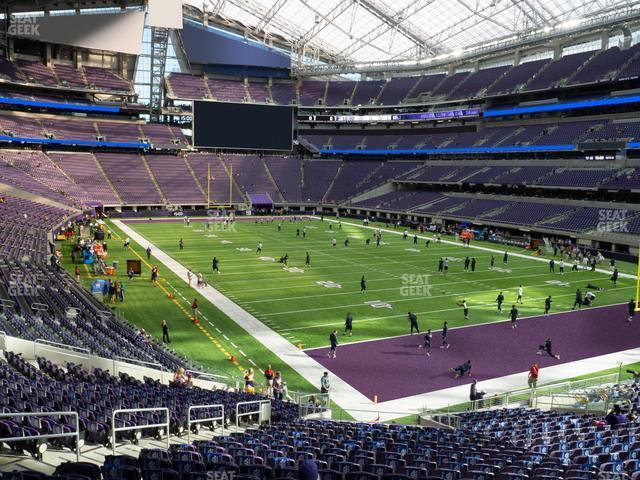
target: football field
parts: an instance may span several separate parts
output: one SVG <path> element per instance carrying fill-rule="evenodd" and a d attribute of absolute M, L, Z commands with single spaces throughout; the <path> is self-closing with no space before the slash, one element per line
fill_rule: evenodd
<path fill-rule="evenodd" d="M 567 262 L 564 275 L 550 272 L 547 263 L 534 258 L 529 251 L 510 248 L 508 262 L 503 262 L 503 246 L 486 242 L 472 242 L 472 246 L 480 245 L 496 252 L 450 244 L 454 237 L 444 237 L 448 243 L 438 243 L 419 238 L 415 244 L 412 231 L 405 240 L 399 231 L 383 231 L 379 247 L 373 237 L 374 227 L 365 228 L 358 221 L 282 220 L 257 222 L 244 219 L 227 226 L 216 222 L 210 228 L 195 219 L 187 226 L 180 218 L 173 221 L 127 221 L 128 225 L 170 256 L 195 273 L 201 272 L 210 284 L 292 343 L 305 349 L 326 346 L 330 332 L 335 328 L 342 334 L 346 313 L 353 314 L 353 337 L 341 336 L 341 343 L 400 336 L 409 333 L 408 311 L 416 313 L 421 330 L 439 330 L 446 319 L 450 328 L 506 320 L 520 285 L 524 290 L 523 303 L 517 305 L 520 318 L 542 315 L 545 298 L 551 294 L 553 301 L 551 313 L 572 310 L 576 288 L 596 293 L 595 306 L 627 303 L 635 291 L 635 279 L 620 278 L 614 288 L 607 273 L 587 270 L 571 271 L 571 263 Z M 475 271 L 463 271 L 466 256 L 477 259 Z M 447 258 L 449 266 L 447 274 L 438 272 L 439 258 Z M 501 291 L 505 298 L 501 313 L 497 311 L 496 298 Z M 464 300 L 469 304 L 469 318 L 465 320 L 460 303 Z M 213 256 L 218 257 L 220 274 L 212 272 Z M 633 265 L 619 266 L 621 271 L 633 271 Z M 361 293 L 361 279 L 364 275 L 367 290 Z M 285 254 L 289 258 L 286 266 L 279 261 Z M 601 287 L 603 291 L 597 291 L 587 285 Z M 310 258 L 310 265 L 305 265 L 307 252 Z M 182 238 L 184 249 L 178 248 Z M 259 242 L 263 248 L 257 252 Z M 493 255 L 494 267 L 490 267 Z"/>

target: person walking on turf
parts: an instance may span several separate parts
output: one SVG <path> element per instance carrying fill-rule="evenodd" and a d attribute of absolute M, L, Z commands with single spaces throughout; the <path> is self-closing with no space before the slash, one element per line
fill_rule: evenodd
<path fill-rule="evenodd" d="M 148 260 L 150 260 L 152 251 L 150 246 L 148 246 L 146 250 L 147 261 Z"/>
<path fill-rule="evenodd" d="M 306 252 L 305 265 L 305 267 L 310 267 L 311 261 L 310 257 L 309 252 Z"/>
<path fill-rule="evenodd" d="M 257 246 L 256 253 L 257 254 L 261 254 L 263 249 L 263 245 L 262 242 L 259 242 Z"/>
<path fill-rule="evenodd" d="M 508 253 L 509 252 L 505 251 L 503 257 L 503 263 L 506 265 L 508 262 Z"/>
<path fill-rule="evenodd" d="M 549 313 L 551 306 L 552 302 L 552 298 L 550 294 L 545 300 L 544 305 L 544 315 L 545 317 L 549 315 Z"/>
<path fill-rule="evenodd" d="M 636 310 L 636 303 L 634 299 L 631 299 L 628 304 L 628 314 L 629 314 L 628 318 L 628 322 L 632 322 L 634 318 Z"/>
<path fill-rule="evenodd" d="M 471 262 L 471 271 L 474 272 L 475 272 L 476 266 L 476 258 L 474 257 L 472 257 Z"/>
<path fill-rule="evenodd" d="M 353 320 L 352 313 L 348 312 L 345 319 L 345 329 L 343 335 L 346 335 L 348 331 L 350 337 L 351 335 L 352 337 L 352 328 Z"/>
<path fill-rule="evenodd" d="M 511 324 L 512 328 L 513 329 L 517 328 L 517 321 L 519 312 L 515 305 L 516 304 L 513 304 L 509 314 L 511 320 Z"/>
<path fill-rule="evenodd" d="M 428 329 L 423 338 L 424 338 L 424 343 L 423 345 L 419 345 L 419 349 L 421 347 L 425 349 L 427 356 L 431 356 L 432 338 L 433 340 L 432 334 L 430 329 Z"/>
<path fill-rule="evenodd" d="M 552 348 L 552 342 L 550 338 L 547 338 L 544 344 L 543 345 L 539 345 L 539 349 L 537 353 L 539 355 L 544 355 L 545 353 L 549 356 L 558 360 L 560 359 L 560 355 L 554 354 Z"/>
<path fill-rule="evenodd" d="M 516 303 L 518 303 L 522 304 L 523 302 L 523 287 L 524 286 L 520 285 L 517 290 L 517 298 Z"/>
<path fill-rule="evenodd" d="M 198 322 L 198 299 L 196 298 L 195 297 L 191 305 L 191 306 L 193 317 L 193 322 L 197 324 Z"/>
<path fill-rule="evenodd" d="M 360 293 L 365 293 L 366 291 L 366 280 L 364 274 L 361 278 L 360 283 Z"/>
<path fill-rule="evenodd" d="M 611 277 L 612 286 L 615 287 L 616 287 L 617 281 L 619 274 L 617 267 L 616 269 L 615 267 Z"/>
<path fill-rule="evenodd" d="M 184 242 L 182 238 L 180 238 L 179 243 L 179 250 L 182 251 L 184 250 Z"/>
<path fill-rule="evenodd" d="M 558 262 L 559 272 L 562 275 L 564 275 L 564 267 L 565 265 L 563 260 L 562 259 Z"/>
<path fill-rule="evenodd" d="M 490 261 L 490 269 L 493 269 L 495 264 L 495 257 L 496 256 L 492 255 Z"/>
<path fill-rule="evenodd" d="M 496 299 L 497 307 L 498 312 L 502 312 L 502 308 L 501 307 L 504 300 L 504 296 L 502 292 L 502 290 L 497 297 Z"/>
<path fill-rule="evenodd" d="M 459 304 L 463 309 L 464 320 L 468 320 L 469 318 L 469 309 L 465 299 Z"/>
<path fill-rule="evenodd" d="M 336 354 L 338 343 L 338 334 L 337 330 L 334 330 L 330 335 L 329 339 L 330 343 L 330 351 L 327 355 L 331 358 L 336 358 Z"/>
<path fill-rule="evenodd" d="M 469 271 L 470 263 L 470 258 L 467 256 L 464 261 L 464 271 L 467 272 Z"/>
<path fill-rule="evenodd" d="M 214 257 L 212 261 L 212 269 L 214 273 L 220 274 L 219 265 L 219 260 L 216 258 L 218 257 Z"/>
<path fill-rule="evenodd" d="M 555 273 L 555 262 L 553 258 L 549 261 L 549 273 Z"/>
<path fill-rule="evenodd" d="M 163 343 L 171 343 L 169 335 L 169 330 L 168 325 L 166 320 L 162 320 L 162 327 L 163 337 L 162 339 Z"/>
<path fill-rule="evenodd" d="M 583 302 L 583 298 L 582 293 L 579 288 L 576 291 L 574 304 L 572 308 L 574 311 L 577 305 L 579 309 L 581 309 Z"/>
<path fill-rule="evenodd" d="M 529 388 L 535 390 L 537 386 L 537 383 L 539 375 L 539 367 L 537 363 L 533 363 L 530 367 L 528 375 L 528 384 Z"/>
<path fill-rule="evenodd" d="M 442 344 L 440 348 L 445 349 L 449 349 L 450 345 L 448 341 L 448 330 L 449 330 L 447 321 L 445 321 L 443 325 L 442 332 Z"/>
<path fill-rule="evenodd" d="M 408 317 L 410 324 L 410 330 L 411 330 L 410 334 L 413 335 L 414 329 L 419 335 L 420 331 L 419 330 L 417 317 L 414 313 L 410 312 L 408 312 Z"/>

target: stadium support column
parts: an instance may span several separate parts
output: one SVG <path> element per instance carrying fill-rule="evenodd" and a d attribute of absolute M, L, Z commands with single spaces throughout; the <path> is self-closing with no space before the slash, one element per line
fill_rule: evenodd
<path fill-rule="evenodd" d="M 9 48 L 9 43 L 8 30 L 11 22 L 10 11 L 9 7 L 6 4 L 2 10 L 4 15 L 5 21 L 0 23 L 0 48 L 3 53 L 3 58 L 10 59 Z"/>
<path fill-rule="evenodd" d="M 151 54 L 150 77 L 150 112 L 152 121 L 159 121 L 164 101 L 164 85 L 165 67 L 169 36 L 169 29 L 160 27 L 151 27 Z"/>

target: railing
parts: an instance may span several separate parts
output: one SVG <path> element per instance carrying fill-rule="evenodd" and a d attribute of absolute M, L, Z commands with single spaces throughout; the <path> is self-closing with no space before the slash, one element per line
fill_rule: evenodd
<path fill-rule="evenodd" d="M 312 415 L 322 414 L 331 411 L 330 395 L 328 393 L 310 394 L 304 394 L 296 393 L 295 398 L 295 402 L 297 403 L 299 411 L 299 416 L 302 418 Z"/>
<path fill-rule="evenodd" d="M 331 419 L 335 421 L 354 421 L 353 413 L 359 413 L 358 417 L 362 422 L 381 423 L 388 423 L 393 422 L 401 424 L 418 425 L 420 422 L 420 411 L 407 412 L 389 411 L 381 409 L 366 409 L 342 408 L 334 405 L 331 410 Z M 386 419 L 382 420 L 383 415 Z"/>
<path fill-rule="evenodd" d="M 38 346 L 47 347 L 54 347 L 69 350 L 89 356 L 91 355 L 91 350 L 87 348 L 70 345 L 65 344 L 40 338 L 35 340 L 34 345 L 34 356 L 38 357 L 37 356 L 37 352 Z"/>
<path fill-rule="evenodd" d="M 2 309 L 7 308 L 14 309 L 15 305 L 15 302 L 9 299 L 6 299 L 0 298 L 0 307 L 4 308 Z"/>
<path fill-rule="evenodd" d="M 65 314 L 67 318 L 72 320 L 76 318 L 80 315 L 81 311 L 81 310 L 75 307 L 70 306 L 65 308 Z"/>
<path fill-rule="evenodd" d="M 48 305 L 41 303 L 32 303 L 30 307 L 33 311 L 40 312 L 44 312 L 48 311 L 49 308 Z"/>
<path fill-rule="evenodd" d="M 216 381 L 216 379 L 228 380 L 230 377 L 226 375 L 222 375 L 205 372 L 193 370 L 186 370 L 185 374 L 191 374 L 194 379 L 210 379 L 210 381 Z"/>
<path fill-rule="evenodd" d="M 236 432 L 239 431 L 239 422 L 240 418 L 249 416 L 254 415 L 259 415 L 259 423 L 266 421 L 271 424 L 271 400 L 259 400 L 255 401 L 240 402 L 236 404 L 236 414 L 235 418 L 236 428 Z M 240 413 L 240 405 L 257 405 L 257 410 L 253 410 L 246 412 Z"/>
<path fill-rule="evenodd" d="M 211 405 L 206 405 L 190 406 L 188 410 L 188 421 L 187 425 L 188 429 L 187 438 L 189 443 L 192 441 L 190 440 L 191 434 L 191 425 L 198 424 L 211 421 L 212 422 L 219 420 L 221 420 L 222 435 L 224 435 L 224 423 L 225 419 L 224 410 L 224 404 L 213 404 Z M 210 408 L 221 408 L 221 416 L 217 417 L 217 416 L 201 419 L 192 419 L 192 411 L 197 410 L 207 409 Z"/>
<path fill-rule="evenodd" d="M 4 438 L 0 438 L 0 444 L 18 441 L 61 438 L 74 437 L 76 438 L 76 458 L 79 463 L 80 459 L 81 451 L 79 421 L 79 417 L 77 412 L 69 411 L 65 412 L 60 411 L 56 412 L 51 412 L 7 413 L 1 413 L 0 418 L 31 417 L 56 417 L 73 416 L 75 419 L 75 431 L 71 432 L 55 434 L 42 434 L 30 436 Z"/>
<path fill-rule="evenodd" d="M 465 402 L 458 404 L 448 406 L 442 410 L 448 413 L 454 412 L 498 408 L 509 406 L 524 406 L 536 408 L 541 398 L 550 396 L 553 394 L 567 394 L 578 391 L 619 383 L 619 373 L 613 373 L 600 376 L 554 383 L 539 386 L 534 389 L 525 388 L 486 396 L 480 400 Z"/>
<path fill-rule="evenodd" d="M 425 423 L 429 426 L 433 426 L 441 428 L 457 429 L 460 428 L 461 422 L 461 418 L 456 415 L 439 411 L 425 410 L 420 414 L 421 423 Z"/>
<path fill-rule="evenodd" d="M 166 428 L 167 448 L 168 450 L 170 443 L 170 418 L 169 409 L 165 407 L 159 407 L 157 408 L 125 409 L 119 409 L 114 411 L 112 415 L 111 427 L 112 443 L 112 449 L 113 455 L 116 455 L 116 432 L 131 431 L 152 428 L 159 428 L 163 427 Z M 128 427 L 116 427 L 115 423 L 117 415 L 123 413 L 143 413 L 145 412 L 164 412 L 166 415 L 166 423 L 156 424 L 135 425 Z"/>
<path fill-rule="evenodd" d="M 119 356 L 115 356 L 113 359 L 113 368 L 114 376 L 118 376 L 118 362 L 128 363 L 126 364 L 134 365 L 159 371 L 161 375 L 161 380 L 164 384 L 165 378 L 166 370 L 164 366 L 160 363 L 148 362 L 140 360 L 127 358 Z"/>

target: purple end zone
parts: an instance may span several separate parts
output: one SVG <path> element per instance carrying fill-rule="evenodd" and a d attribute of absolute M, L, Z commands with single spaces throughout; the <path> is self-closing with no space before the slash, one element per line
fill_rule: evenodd
<path fill-rule="evenodd" d="M 424 349 L 416 347 L 423 343 L 422 335 L 407 336 L 339 346 L 335 360 L 327 357 L 328 347 L 305 352 L 369 398 L 377 394 L 380 401 L 387 401 L 471 383 L 472 378 L 486 380 L 529 370 L 530 363 L 537 362 L 542 368 L 639 347 L 639 325 L 627 322 L 627 305 L 616 305 L 557 314 L 546 317 L 532 317 L 519 321 L 517 329 L 513 330 L 509 321 L 449 330 L 450 350 L 441 350 L 441 332 L 433 332 L 433 347 L 431 357 L 426 356 Z M 468 360 L 472 362 L 472 377 L 455 380 L 449 369 Z M 562 356 L 560 361 L 536 354 L 538 347 L 548 337 L 552 338 L 554 352 Z M 354 336 L 367 326 L 354 324 Z M 523 388 L 527 384 L 523 378 Z M 603 369 L 612 367 L 606 364 Z"/>

